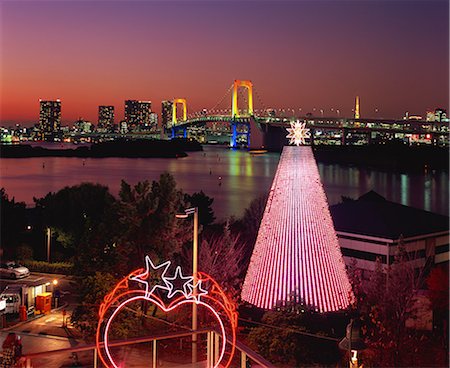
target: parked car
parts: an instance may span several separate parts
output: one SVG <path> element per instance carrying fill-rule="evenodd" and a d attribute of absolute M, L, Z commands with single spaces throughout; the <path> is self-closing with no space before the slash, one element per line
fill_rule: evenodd
<path fill-rule="evenodd" d="M 14 262 L 7 262 L 5 263 L 1 263 L 0 266 L 0 277 L 5 277 L 15 279 L 21 278 L 29 276 L 30 272 L 29 269 Z"/>
<path fill-rule="evenodd" d="M 1 298 L 6 301 L 5 302 L 6 306 L 4 312 L 6 314 L 18 314 L 19 312 L 19 308 L 21 304 L 21 297 L 18 291 L 14 290 L 6 290 L 1 294 Z"/>

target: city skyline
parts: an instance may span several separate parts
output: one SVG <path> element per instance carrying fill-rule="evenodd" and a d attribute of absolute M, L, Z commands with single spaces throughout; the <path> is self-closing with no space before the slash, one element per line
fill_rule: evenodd
<path fill-rule="evenodd" d="M 333 115 L 331 109 L 340 109 L 340 116 L 351 117 L 356 95 L 361 97 L 361 117 L 400 118 L 406 113 L 423 115 L 439 106 L 448 110 L 448 1 L 362 2 L 231 2 L 136 2 L 128 3 L 116 1 L 67 2 L 61 3 L 40 1 L 35 2 L 5 2 L 1 4 L 2 28 L 2 74 L 1 124 L 18 123 L 29 125 L 38 121 L 40 100 L 63 100 L 62 123 L 70 123 L 81 117 L 96 123 L 99 105 L 113 105 L 118 120 L 124 116 L 124 100 L 152 100 L 154 112 L 161 113 L 161 101 L 182 97 L 187 99 L 189 113 L 214 106 L 224 95 L 234 79 L 250 79 L 254 84 L 256 93 L 255 108 L 302 108 L 302 113 L 324 110 L 324 115 Z M 231 108 L 231 101 L 224 101 L 224 108 Z"/>

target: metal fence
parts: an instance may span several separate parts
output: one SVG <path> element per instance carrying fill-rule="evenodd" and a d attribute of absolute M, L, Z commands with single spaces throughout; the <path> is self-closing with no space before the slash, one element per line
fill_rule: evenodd
<path fill-rule="evenodd" d="M 193 331 L 163 334 L 151 337 L 132 338 L 124 340 L 119 340 L 109 343 L 109 347 L 124 354 L 133 361 L 133 367 L 200 367 L 213 368 L 219 359 L 220 334 L 211 330 L 197 330 L 198 346 L 203 348 L 198 356 L 198 363 L 191 364 L 190 355 L 184 354 L 189 357 L 186 362 L 180 363 L 173 362 L 175 355 L 188 352 L 192 345 L 191 339 Z M 104 366 L 99 358 L 96 344 L 85 344 L 87 345 L 29 354 L 22 357 L 18 366 L 25 368 L 80 367 L 99 368 Z M 248 368 L 253 367 L 271 368 L 275 366 L 241 342 L 237 341 L 235 345 L 235 352 L 230 367 Z M 167 349 L 169 339 L 171 343 L 171 350 Z"/>

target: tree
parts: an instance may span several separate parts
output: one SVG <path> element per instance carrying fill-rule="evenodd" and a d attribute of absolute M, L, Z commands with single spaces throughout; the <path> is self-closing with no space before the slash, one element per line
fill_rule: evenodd
<path fill-rule="evenodd" d="M 290 367 L 310 367 L 314 365 L 327 366 L 332 366 L 337 361 L 339 354 L 336 343 L 328 339 L 321 339 L 321 336 L 328 334 L 321 327 L 330 325 L 327 317 L 313 311 L 304 305 L 292 303 L 275 310 L 265 312 L 261 322 L 259 326 L 252 328 L 248 336 L 249 345 L 266 358 L 277 365 L 284 364 Z"/>
<path fill-rule="evenodd" d="M 234 222 L 231 226 L 232 231 L 240 234 L 240 239 L 245 245 L 243 271 L 245 273 L 248 267 L 253 250 L 257 237 L 259 229 L 264 212 L 268 196 L 265 194 L 256 198 L 250 203 L 249 207 L 245 209 L 244 214 L 241 218 Z"/>
<path fill-rule="evenodd" d="M 243 242 L 240 241 L 239 236 L 232 235 L 228 224 L 225 224 L 222 233 L 217 233 L 202 241 L 199 250 L 199 271 L 203 272 L 209 275 L 218 282 L 227 294 L 236 300 L 239 298 L 241 288 L 243 280 L 243 266 L 245 254 L 245 248 Z M 192 259 L 192 248 L 189 244 L 185 249 L 183 261 L 186 270 L 191 269 Z"/>
<path fill-rule="evenodd" d="M 177 189 L 175 179 L 168 173 L 163 173 L 158 181 L 153 181 L 151 185 L 148 181 L 140 182 L 133 187 L 124 181 L 122 181 L 119 197 L 119 204 L 118 208 L 119 218 L 123 231 L 119 238 L 120 246 L 128 255 L 131 267 L 141 266 L 144 256 L 148 255 L 155 260 L 162 260 L 169 259 L 180 252 L 182 244 L 189 239 L 192 233 L 192 228 L 188 221 L 178 220 L 175 215 L 186 208 L 186 205 L 182 191 Z"/>
<path fill-rule="evenodd" d="M 254 245 L 258 232 L 264 212 L 266 206 L 268 195 L 264 194 L 256 198 L 252 201 L 247 209 L 245 209 L 244 214 L 242 218 L 242 225 L 245 230 L 246 236 L 248 242 Z"/>
<path fill-rule="evenodd" d="M 260 353 L 260 354 L 274 363 L 282 363 L 291 366 L 298 366 L 297 356 L 302 353 L 305 347 L 299 345 L 298 336 L 295 332 L 298 325 L 300 315 L 294 313 L 276 312 L 265 312 L 262 322 L 264 325 L 253 328 L 249 334 L 248 339 L 251 347 Z M 276 328 L 271 326 L 277 326 Z"/>
<path fill-rule="evenodd" d="M 191 194 L 193 195 L 185 194 L 185 202 L 191 207 L 198 207 L 199 224 L 203 226 L 209 225 L 213 223 L 215 219 L 214 212 L 211 207 L 214 199 L 208 196 L 202 191 Z"/>
<path fill-rule="evenodd" d="M 430 294 L 432 305 L 434 310 L 443 311 L 449 311 L 449 271 L 448 266 L 440 265 L 434 268 L 430 273 L 426 281 Z"/>
<path fill-rule="evenodd" d="M 117 281 L 117 280 L 112 274 L 103 272 L 96 272 L 95 274 L 82 279 L 78 285 L 78 290 L 80 303 L 74 310 L 71 316 L 71 321 L 83 334 L 88 339 L 94 336 L 97 328 L 98 320 L 98 311 L 103 299 L 113 288 Z"/>
<path fill-rule="evenodd" d="M 369 281 L 360 285 L 361 290 L 356 291 L 358 307 L 363 323 L 363 330 L 369 350 L 366 354 L 365 363 L 377 366 L 409 366 L 414 363 L 420 365 L 432 363 L 431 361 L 419 363 L 422 356 L 419 352 L 424 343 L 422 334 L 414 334 L 406 328 L 406 321 L 415 316 L 415 298 L 424 281 L 424 267 L 416 268 L 413 255 L 407 253 L 401 240 L 393 262 L 389 267 L 383 267 L 380 260 L 377 260 L 376 266 Z"/>
<path fill-rule="evenodd" d="M 448 265 L 442 265 L 442 264 L 433 268 L 426 281 L 430 295 L 430 298 L 433 311 L 433 319 L 436 330 L 435 331 L 442 336 L 443 345 L 446 346 L 446 350 L 448 354 L 448 336 L 449 314 L 449 270 Z"/>
<path fill-rule="evenodd" d="M 0 257 L 4 253 L 2 258 L 12 258 L 16 256 L 15 251 L 17 247 L 21 242 L 24 236 L 27 224 L 26 210 L 26 206 L 24 202 L 16 202 L 14 197 L 10 200 L 4 188 L 0 188 Z"/>
<path fill-rule="evenodd" d="M 24 260 L 32 260 L 33 258 L 33 250 L 30 245 L 24 244 L 20 244 L 16 249 L 16 256 L 17 260 L 21 261 Z"/>
<path fill-rule="evenodd" d="M 42 212 L 44 226 L 50 227 L 55 237 L 52 246 L 52 253 L 61 252 L 66 259 L 70 258 L 75 264 L 75 270 L 84 275 L 93 274 L 97 271 L 116 269 L 114 266 L 117 260 L 118 254 L 115 239 L 119 231 L 116 200 L 110 193 L 108 187 L 99 184 L 86 183 L 70 187 L 66 187 L 55 193 L 49 193 L 43 198 L 35 200 L 37 208 Z"/>

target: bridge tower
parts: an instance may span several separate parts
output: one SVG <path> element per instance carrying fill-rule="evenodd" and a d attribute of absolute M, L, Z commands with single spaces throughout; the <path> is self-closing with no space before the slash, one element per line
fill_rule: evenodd
<path fill-rule="evenodd" d="M 360 117 L 360 105 L 359 96 L 356 96 L 355 109 L 354 117 L 355 119 L 359 119 Z"/>
<path fill-rule="evenodd" d="M 251 81 L 247 80 L 235 80 L 234 83 L 233 87 L 232 100 L 232 117 L 240 117 L 238 107 L 238 87 L 243 87 L 247 89 L 248 93 L 248 115 L 253 116 L 253 85 Z"/>
<path fill-rule="evenodd" d="M 174 98 L 172 102 L 172 121 L 171 134 L 171 138 L 176 138 L 178 130 L 176 126 L 178 122 L 177 115 L 177 107 L 180 103 L 183 107 L 183 118 L 182 120 L 183 122 L 187 120 L 187 106 L 186 99 L 182 98 Z M 182 129 L 184 138 L 187 138 L 187 129 L 188 128 L 184 127 Z"/>
<path fill-rule="evenodd" d="M 182 104 L 183 108 L 183 121 L 186 121 L 187 119 L 187 106 L 186 99 L 182 98 L 177 98 L 172 100 L 172 125 L 176 125 L 178 121 L 177 120 L 177 106 L 178 104 Z"/>

